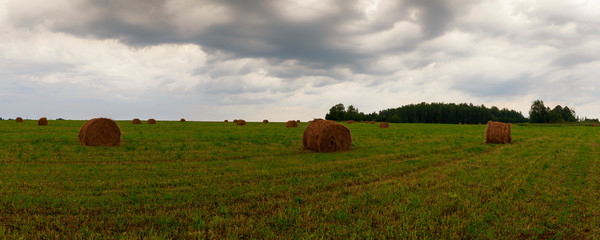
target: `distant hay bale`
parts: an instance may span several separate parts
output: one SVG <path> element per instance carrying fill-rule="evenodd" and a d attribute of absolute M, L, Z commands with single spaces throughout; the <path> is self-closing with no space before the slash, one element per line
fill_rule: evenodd
<path fill-rule="evenodd" d="M 286 122 L 286 127 L 289 128 L 293 128 L 298 127 L 298 122 L 293 120 L 290 120 Z"/>
<path fill-rule="evenodd" d="M 234 123 L 238 124 L 236 123 L 238 123 L 238 119 L 234 119 L 233 122 Z"/>
<path fill-rule="evenodd" d="M 80 128 L 79 135 L 79 140 L 82 146 L 119 146 L 121 141 L 121 131 L 119 127 L 115 121 L 111 119 L 105 118 L 96 118 L 89 120 Z"/>
<path fill-rule="evenodd" d="M 328 152 L 347 151 L 351 149 L 351 138 L 350 131 L 344 126 L 333 121 L 319 119 L 315 119 L 308 125 L 303 134 L 303 144 L 304 148 L 310 150 L 318 152 Z"/>
<path fill-rule="evenodd" d="M 38 120 L 38 125 L 41 126 L 46 126 L 48 125 L 48 121 L 46 117 L 43 117 Z"/>
<path fill-rule="evenodd" d="M 186 122 L 186 121 L 183 117 L 182 119 L 181 117 L 180 122 Z"/>
<path fill-rule="evenodd" d="M 17 117 L 16 120 L 17 123 L 23 123 L 23 119 L 21 117 Z"/>
<path fill-rule="evenodd" d="M 268 123 L 270 122 L 266 119 L 262 121 L 264 122 L 262 123 Z"/>
<path fill-rule="evenodd" d="M 240 126 L 242 126 L 246 125 L 246 121 L 241 119 L 237 120 L 236 124 Z"/>
<path fill-rule="evenodd" d="M 300 120 L 296 120 L 296 122 L 300 123 L 301 121 Z"/>
<path fill-rule="evenodd" d="M 377 122 L 375 121 L 370 121 L 371 124 L 375 124 Z"/>
<path fill-rule="evenodd" d="M 490 121 L 487 123 L 486 130 L 486 138 L 485 143 L 489 144 L 491 143 L 495 143 L 502 144 L 511 143 L 512 139 L 511 134 L 511 128 L 510 124 L 506 123 L 496 122 Z"/>
<path fill-rule="evenodd" d="M 381 122 L 380 124 L 380 128 L 389 128 L 389 123 L 387 122 Z"/>
<path fill-rule="evenodd" d="M 137 118 L 135 118 L 132 120 L 132 124 L 141 124 L 141 120 Z"/>
<path fill-rule="evenodd" d="M 156 120 L 151 118 L 147 120 L 147 124 L 156 124 Z"/>
<path fill-rule="evenodd" d="M 226 123 L 230 122 L 228 120 L 224 120 L 225 124 Z"/>
<path fill-rule="evenodd" d="M 345 123 L 350 124 L 352 124 L 356 122 L 357 121 L 352 120 L 350 120 Z"/>

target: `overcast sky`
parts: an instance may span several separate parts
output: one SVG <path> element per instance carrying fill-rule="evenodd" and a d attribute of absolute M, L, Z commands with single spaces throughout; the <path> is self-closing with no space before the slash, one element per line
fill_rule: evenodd
<path fill-rule="evenodd" d="M 277 0 L 211 0 L 0 0 L 0 117 L 89 119 L 95 117 L 110 117 L 115 119 L 150 118 L 162 119 L 217 120 L 240 118 L 251 121 L 300 119 L 304 121 L 324 116 L 334 104 L 352 105 L 366 113 L 413 103 L 427 102 L 466 103 L 514 109 L 526 115 L 533 100 L 542 99 L 547 106 L 568 105 L 580 116 L 600 118 L 600 1 L 558 0 L 519 1 L 495 0 L 389 0 Z"/>

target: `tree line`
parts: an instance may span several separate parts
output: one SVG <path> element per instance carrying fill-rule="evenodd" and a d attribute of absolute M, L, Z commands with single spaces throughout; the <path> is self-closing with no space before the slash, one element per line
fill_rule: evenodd
<path fill-rule="evenodd" d="M 377 113 L 364 114 L 352 105 L 345 109 L 343 104 L 338 104 L 332 107 L 325 117 L 327 120 L 344 121 L 350 120 L 359 121 L 382 121 L 394 123 L 444 123 L 455 124 L 462 123 L 471 124 L 486 123 L 490 120 L 495 121 L 519 123 L 528 121 L 520 112 L 504 108 L 500 109 L 494 106 L 488 108 L 483 105 L 479 106 L 465 103 L 458 104 L 452 103 L 423 103 L 406 105 L 397 108 L 393 108 L 382 110 Z"/>
<path fill-rule="evenodd" d="M 500 109 L 495 106 L 488 108 L 483 105 L 476 105 L 464 103 L 459 104 L 451 103 L 423 103 L 405 105 L 400 107 L 387 109 L 367 114 L 361 112 L 351 104 L 347 108 L 341 103 L 333 106 L 325 116 L 326 120 L 343 121 L 353 120 L 356 121 L 376 121 L 396 123 L 439 123 L 456 124 L 460 123 L 471 124 L 487 123 L 489 120 L 494 121 L 516 123 L 532 122 L 533 123 L 551 123 L 574 122 L 578 120 L 575 115 L 575 111 L 566 106 L 564 107 L 558 105 L 552 109 L 545 107 L 542 100 L 536 100 L 533 103 L 529 112 L 531 118 L 524 117 L 521 112 L 504 108 Z"/>
<path fill-rule="evenodd" d="M 531 123 L 553 123 L 574 122 L 578 120 L 575 115 L 575 111 L 566 106 L 564 108 L 558 105 L 551 109 L 545 106 L 542 100 L 537 100 L 533 102 L 529 112 L 530 118 L 529 118 Z"/>

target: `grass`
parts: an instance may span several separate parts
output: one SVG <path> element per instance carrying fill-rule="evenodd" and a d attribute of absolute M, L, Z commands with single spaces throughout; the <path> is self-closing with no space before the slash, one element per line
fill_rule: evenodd
<path fill-rule="evenodd" d="M 532 238 L 598 238 L 600 234 L 600 141 L 598 128 L 556 125 L 513 125 L 513 143 L 508 145 L 487 145 L 483 143 L 485 125 L 391 124 L 389 129 L 380 129 L 377 124 L 356 123 L 347 125 L 353 135 L 352 151 L 323 154 L 303 150 L 301 137 L 307 123 L 300 123 L 299 128 L 285 128 L 285 123 L 249 123 L 245 126 L 226 123 L 158 121 L 156 125 L 133 125 L 128 121 L 120 121 L 123 143 L 121 147 L 84 147 L 79 145 L 77 134 L 84 121 L 50 121 L 49 126 L 39 127 L 35 121 L 26 121 L 20 124 L 10 121 L 0 121 L 0 235 L 4 238 L 151 238 L 208 239 L 271 238 L 397 239 Z"/>

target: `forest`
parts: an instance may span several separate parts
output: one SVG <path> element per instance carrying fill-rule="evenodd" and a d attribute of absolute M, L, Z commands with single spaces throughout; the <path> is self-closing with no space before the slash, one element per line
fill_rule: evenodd
<path fill-rule="evenodd" d="M 575 111 L 566 106 L 562 108 L 559 104 L 554 109 L 547 108 L 541 100 L 537 100 L 532 103 L 531 108 L 529 112 L 530 118 L 523 117 L 523 113 L 505 108 L 500 109 L 495 106 L 489 108 L 484 105 L 476 105 L 464 103 L 457 104 L 453 103 L 423 103 L 405 105 L 400 107 L 387 109 L 367 114 L 360 112 L 354 105 L 349 105 L 347 108 L 341 103 L 334 105 L 325 116 L 326 120 L 343 121 L 351 120 L 358 121 L 376 121 L 396 123 L 420 123 L 473 124 L 486 123 L 491 120 L 492 121 L 519 123 L 529 122 L 536 123 L 552 123 L 573 122 L 577 121 Z"/>

